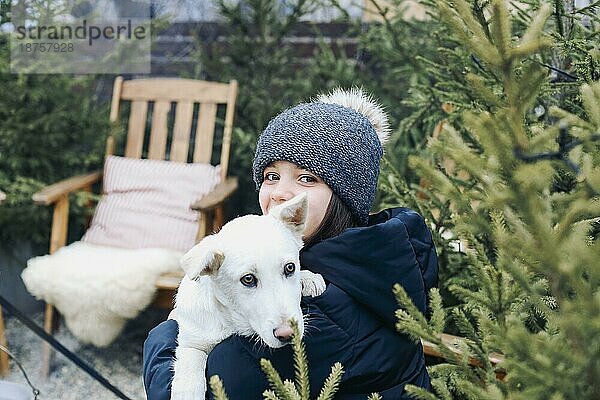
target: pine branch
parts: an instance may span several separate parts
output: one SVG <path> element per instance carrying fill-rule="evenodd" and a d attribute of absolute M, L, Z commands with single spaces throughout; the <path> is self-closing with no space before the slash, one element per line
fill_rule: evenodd
<path fill-rule="evenodd" d="M 510 49 L 511 51 L 512 30 L 511 21 L 508 17 L 508 10 L 505 2 L 500 0 L 501 1 L 494 1 L 493 6 L 491 32 L 491 38 L 495 46 L 498 50 L 501 58 L 505 59 L 509 59 Z M 506 67 L 510 67 L 510 65 L 506 65 Z"/>
<path fill-rule="evenodd" d="M 600 141 L 600 134 L 591 134 L 585 141 L 577 138 L 567 142 L 566 139 L 568 136 L 568 127 L 565 125 L 561 125 L 560 132 L 558 143 L 559 143 L 559 150 L 552 152 L 545 152 L 530 154 L 525 153 L 519 148 L 515 148 L 513 152 L 516 158 L 526 163 L 534 163 L 541 160 L 557 160 L 561 161 L 571 169 L 576 175 L 580 175 L 580 167 L 569 158 L 569 152 L 577 146 L 579 146 L 587 142 L 593 142 Z"/>
<path fill-rule="evenodd" d="M 294 384 L 295 383 L 290 380 L 286 379 L 283 383 L 287 393 L 288 393 L 290 399 L 297 400 L 301 400 L 308 399 L 307 397 L 303 398 L 300 395 Z"/>
<path fill-rule="evenodd" d="M 423 400 L 438 400 L 438 399 L 435 395 L 424 389 L 420 387 L 412 385 L 407 385 L 405 388 L 406 393 L 407 393 L 413 396 L 418 399 Z"/>
<path fill-rule="evenodd" d="M 338 362 L 332 366 L 330 374 L 325 381 L 324 385 L 317 399 L 318 400 L 326 400 L 333 399 L 339 387 L 340 382 L 343 374 L 344 374 L 343 366 Z"/>
<path fill-rule="evenodd" d="M 280 376 L 273 366 L 269 360 L 263 358 L 260 360 L 260 364 L 263 371 L 267 377 L 272 389 L 280 400 L 293 400 L 288 391 Z"/>
<path fill-rule="evenodd" d="M 439 291 L 436 287 L 430 290 L 429 296 L 431 311 L 432 311 L 430 321 L 432 328 L 435 332 L 443 332 L 445 325 L 445 312 L 443 308 L 442 301 Z"/>
<path fill-rule="evenodd" d="M 529 58 L 529 60 L 537 63 L 542 66 L 543 66 L 568 78 L 573 82 L 577 82 L 581 79 L 575 75 L 572 74 L 559 68 L 540 61 L 536 60 L 532 58 Z"/>
<path fill-rule="evenodd" d="M 300 335 L 297 321 L 293 320 L 290 323 L 293 331 L 292 344 L 295 356 L 294 361 L 296 380 L 296 386 L 299 392 L 299 397 L 304 400 L 308 400 L 310 396 L 309 379 L 308 362 L 306 356 L 305 346 Z"/>
<path fill-rule="evenodd" d="M 264 400 L 279 400 L 279 398 L 274 391 L 270 390 L 266 390 L 263 392 L 263 396 Z"/>
<path fill-rule="evenodd" d="M 289 380 L 283 381 L 279 374 L 274 368 L 269 360 L 261 359 L 260 364 L 262 369 L 266 375 L 272 390 L 266 390 L 262 395 L 269 400 L 310 400 L 310 390 L 308 368 L 305 347 L 301 339 L 297 322 L 293 320 L 290 323 L 293 330 L 292 344 L 294 351 L 295 375 L 296 384 Z M 329 400 L 333 398 L 338 389 L 344 371 L 341 363 L 335 363 L 332 367 L 331 372 L 326 380 L 317 400 Z"/>
<path fill-rule="evenodd" d="M 210 378 L 209 383 L 210 387 L 213 393 L 215 400 L 228 400 L 228 397 L 225 390 L 223 386 L 223 384 L 218 375 L 214 375 Z"/>

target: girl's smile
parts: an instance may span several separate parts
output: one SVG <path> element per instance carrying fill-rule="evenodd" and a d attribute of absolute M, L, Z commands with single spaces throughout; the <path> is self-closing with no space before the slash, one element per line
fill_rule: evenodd
<path fill-rule="evenodd" d="M 274 206 L 286 201 L 303 192 L 307 192 L 308 206 L 308 214 L 304 236 L 305 239 L 315 233 L 323 219 L 332 195 L 332 190 L 323 180 L 311 172 L 300 167 L 293 163 L 286 161 L 275 161 L 267 166 L 264 170 L 263 175 L 264 180 L 260 188 L 259 195 L 259 203 L 263 214 L 268 213 L 269 209 Z"/>

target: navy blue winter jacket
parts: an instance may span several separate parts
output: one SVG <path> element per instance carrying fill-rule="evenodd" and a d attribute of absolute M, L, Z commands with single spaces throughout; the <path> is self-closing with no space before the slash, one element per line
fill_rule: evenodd
<path fill-rule="evenodd" d="M 315 399 L 334 362 L 341 362 L 345 371 L 336 399 L 348 400 L 365 399 L 371 392 L 379 392 L 385 400 L 409 398 L 404 391 L 405 384 L 413 384 L 429 389 L 430 383 L 425 367 L 422 346 L 395 330 L 395 311 L 398 307 L 392 292 L 394 283 L 401 283 L 421 312 L 426 310 L 428 290 L 437 285 L 438 273 L 437 257 L 430 232 L 419 214 L 407 208 L 393 208 L 370 216 L 368 226 L 348 229 L 336 237 L 325 240 L 302 250 L 300 255 L 301 267 L 323 275 L 328 285 L 326 291 L 319 297 L 302 297 L 303 312 L 309 315 L 305 336 L 311 383 L 311 397 Z M 258 363 L 261 358 L 270 359 L 283 378 L 294 379 L 291 345 L 275 350 L 258 346 L 244 337 L 232 336 L 215 347 L 208 357 L 207 376 L 219 375 L 231 400 L 250 399 L 262 399 L 262 392 L 269 386 Z M 177 322 L 170 320 L 160 324 L 150 332 L 144 346 L 144 382 L 148 400 L 168 400 L 170 396 L 171 367 L 176 345 Z"/>

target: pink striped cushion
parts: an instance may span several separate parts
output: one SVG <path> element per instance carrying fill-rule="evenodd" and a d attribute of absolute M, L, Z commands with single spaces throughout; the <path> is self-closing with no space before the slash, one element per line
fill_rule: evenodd
<path fill-rule="evenodd" d="M 114 156 L 109 156 L 106 160 L 104 169 L 103 196 L 97 207 L 90 227 L 81 240 L 93 244 L 127 248 L 146 248 L 155 247 L 186 251 L 194 245 L 198 227 L 198 213 L 189 209 L 192 203 L 210 191 L 220 181 L 220 168 L 205 164 L 192 164 L 168 161 L 126 158 Z"/>

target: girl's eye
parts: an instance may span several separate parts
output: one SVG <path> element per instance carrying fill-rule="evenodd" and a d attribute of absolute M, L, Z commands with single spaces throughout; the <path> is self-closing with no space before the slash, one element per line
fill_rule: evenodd
<path fill-rule="evenodd" d="M 300 181 L 304 183 L 312 183 L 317 182 L 317 179 L 315 177 L 308 175 L 303 175 L 300 177 Z"/>
<path fill-rule="evenodd" d="M 244 286 L 249 287 L 256 287 L 257 285 L 257 278 L 252 274 L 247 274 L 243 276 L 242 276 L 240 280 L 240 281 Z"/>
<path fill-rule="evenodd" d="M 284 266 L 284 275 L 287 277 L 292 276 L 295 271 L 295 264 L 290 262 L 291 263 L 286 263 Z"/>
<path fill-rule="evenodd" d="M 264 180 L 269 181 L 277 180 L 278 179 L 278 175 L 276 173 L 272 172 L 265 173 Z"/>

